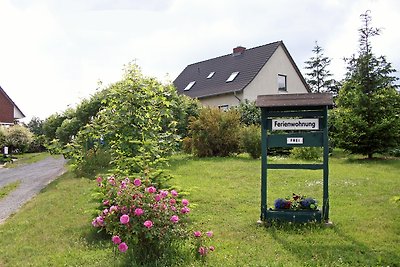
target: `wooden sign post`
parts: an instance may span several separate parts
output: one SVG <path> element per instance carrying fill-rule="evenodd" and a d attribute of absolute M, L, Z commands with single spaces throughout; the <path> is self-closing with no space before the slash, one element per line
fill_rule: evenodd
<path fill-rule="evenodd" d="M 305 94 L 262 95 L 257 97 L 256 105 L 261 108 L 261 123 L 262 127 L 261 132 L 262 143 L 261 172 L 261 213 L 260 217 L 261 221 L 282 220 L 294 222 L 323 221 L 328 222 L 329 218 L 329 201 L 328 178 L 329 174 L 328 161 L 329 154 L 328 135 L 328 108 L 333 107 L 332 95 L 323 93 L 319 94 L 310 94 Z M 284 210 L 277 210 L 267 209 L 267 196 L 268 190 L 267 185 L 268 169 L 298 169 L 323 170 L 323 203 L 322 210 L 306 210 L 302 211 Z M 268 149 L 277 147 L 323 147 L 323 162 L 318 164 L 268 164 Z M 274 132 L 279 130 L 279 134 Z"/>

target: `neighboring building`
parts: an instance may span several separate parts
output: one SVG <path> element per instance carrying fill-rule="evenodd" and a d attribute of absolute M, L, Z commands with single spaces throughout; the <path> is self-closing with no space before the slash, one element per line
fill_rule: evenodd
<path fill-rule="evenodd" d="M 15 120 L 24 118 L 25 116 L 22 112 L 6 93 L 0 86 L 0 125 L 10 125 L 14 124 Z"/>
<path fill-rule="evenodd" d="M 299 70 L 282 41 L 278 41 L 269 44 L 249 49 L 240 46 L 233 49 L 233 53 L 223 56 L 188 65 L 176 79 L 173 83 L 180 94 L 184 94 L 190 97 L 199 99 L 203 105 L 219 107 L 223 109 L 238 105 L 243 100 L 255 101 L 258 95 L 306 93 L 309 92 L 309 88 Z"/>

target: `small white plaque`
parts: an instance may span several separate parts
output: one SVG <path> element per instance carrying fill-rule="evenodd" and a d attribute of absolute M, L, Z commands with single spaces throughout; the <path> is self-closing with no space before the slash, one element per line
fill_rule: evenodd
<path fill-rule="evenodd" d="M 288 138 L 287 139 L 287 144 L 303 144 L 303 137 L 290 137 Z"/>

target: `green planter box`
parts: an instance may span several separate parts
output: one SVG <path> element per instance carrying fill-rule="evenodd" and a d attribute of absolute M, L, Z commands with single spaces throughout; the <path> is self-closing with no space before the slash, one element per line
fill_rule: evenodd
<path fill-rule="evenodd" d="M 299 211 L 291 210 L 266 210 L 264 213 L 264 217 L 266 221 L 278 220 L 279 221 L 286 221 L 291 222 L 302 223 L 314 221 L 321 222 L 322 220 L 322 214 L 320 210 L 297 210 Z"/>

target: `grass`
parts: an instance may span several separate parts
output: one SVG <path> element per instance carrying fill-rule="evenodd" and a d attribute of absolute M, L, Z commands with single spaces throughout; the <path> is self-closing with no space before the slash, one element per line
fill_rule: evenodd
<path fill-rule="evenodd" d="M 169 170 L 175 177 L 172 182 L 176 187 L 185 190 L 191 203 L 192 217 L 193 223 L 214 232 L 213 244 L 217 250 L 204 262 L 191 262 L 192 266 L 399 266 L 400 258 L 400 250 L 397 246 L 400 242 L 400 204 L 392 199 L 400 194 L 400 182 L 398 175 L 400 168 L 400 159 L 378 160 L 362 160 L 357 157 L 350 157 L 340 154 L 335 154 L 330 160 L 330 217 L 335 227 L 329 228 L 318 225 L 277 225 L 267 228 L 256 224 L 260 214 L 260 161 L 242 157 L 197 159 L 184 155 L 173 156 Z M 89 179 L 74 177 L 70 172 L 52 183 L 33 200 L 27 204 L 17 213 L 0 226 L 0 266 L 120 266 L 127 265 L 125 259 L 114 251 L 108 239 L 96 234 L 90 225 L 93 209 L 97 204 L 90 201 L 95 182 Z M 268 202 L 271 206 L 274 199 L 296 192 L 322 199 L 322 171 L 271 170 L 268 179 L 269 189 Z M 284 158 L 273 158 L 278 162 L 286 162 Z"/>
<path fill-rule="evenodd" d="M 20 181 L 16 181 L 11 183 L 10 183 L 0 188 L 0 200 L 4 198 L 10 193 L 14 190 L 20 185 Z"/>

